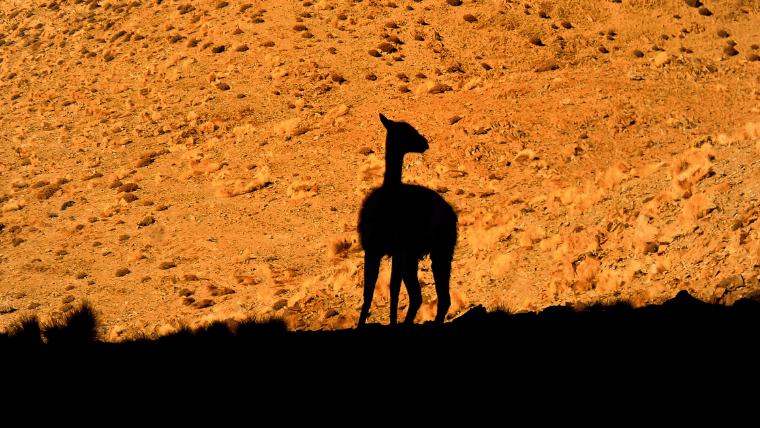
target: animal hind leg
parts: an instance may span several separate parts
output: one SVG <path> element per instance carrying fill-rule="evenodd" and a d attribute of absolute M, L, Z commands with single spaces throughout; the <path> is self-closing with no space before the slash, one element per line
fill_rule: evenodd
<path fill-rule="evenodd" d="M 415 257 L 414 260 L 408 260 L 404 271 L 403 280 L 409 296 L 409 304 L 407 313 L 404 322 L 406 324 L 412 324 L 419 309 L 422 303 L 422 299 L 421 288 L 418 277 L 418 268 L 419 260 Z"/>
<path fill-rule="evenodd" d="M 376 256 L 367 254 L 365 252 L 364 279 L 364 300 L 361 311 L 358 326 L 360 327 L 364 325 L 369 313 L 374 292 L 375 285 L 377 280 L 380 266 L 381 258 Z"/>
<path fill-rule="evenodd" d="M 402 279 L 408 259 L 408 253 L 405 251 L 400 251 L 392 255 L 392 264 L 390 284 L 390 325 L 395 325 L 397 322 L 397 314 L 399 297 Z"/>
<path fill-rule="evenodd" d="M 449 291 L 449 286 L 453 254 L 441 253 L 431 253 L 432 268 L 438 301 L 435 323 L 443 323 L 451 303 Z"/>

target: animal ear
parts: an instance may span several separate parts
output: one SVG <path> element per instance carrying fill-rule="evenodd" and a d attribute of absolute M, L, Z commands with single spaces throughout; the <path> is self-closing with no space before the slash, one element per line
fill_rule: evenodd
<path fill-rule="evenodd" d="M 384 127 L 388 128 L 391 122 L 390 120 L 386 118 L 383 114 L 379 114 L 380 118 L 381 121 L 384 126 Z"/>

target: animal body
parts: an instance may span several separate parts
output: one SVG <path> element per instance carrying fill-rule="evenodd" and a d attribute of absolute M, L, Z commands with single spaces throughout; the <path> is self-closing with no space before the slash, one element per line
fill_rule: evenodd
<path fill-rule="evenodd" d="M 383 184 L 372 192 L 364 201 L 359 215 L 358 230 L 361 244 L 365 252 L 364 281 L 364 299 L 358 326 L 364 325 L 369 312 L 382 258 L 387 255 L 392 257 L 390 288 L 390 324 L 396 324 L 399 295 L 402 278 L 409 296 L 409 305 L 404 324 L 412 324 L 422 301 L 421 289 L 417 274 L 419 261 L 426 255 L 430 255 L 438 302 L 435 321 L 442 324 L 450 306 L 449 285 L 452 261 L 457 238 L 457 215 L 449 204 L 435 191 L 420 186 L 401 183 L 403 160 L 405 153 L 422 153 L 429 148 L 428 141 L 407 123 L 389 120 L 381 114 L 380 119 L 387 131 L 385 160 L 386 166 Z"/>

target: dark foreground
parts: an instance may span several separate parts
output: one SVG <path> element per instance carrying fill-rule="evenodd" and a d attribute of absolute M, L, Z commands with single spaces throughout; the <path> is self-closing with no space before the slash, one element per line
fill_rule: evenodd
<path fill-rule="evenodd" d="M 706 304 L 684 292 L 662 305 L 633 309 L 625 303 L 587 308 L 583 312 L 563 307 L 551 307 L 538 314 L 487 313 L 481 306 L 442 326 L 431 324 L 392 327 L 368 324 L 364 329 L 327 332 L 288 332 L 280 320 L 242 322 L 238 324 L 217 323 L 199 331 L 185 330 L 160 338 L 145 338 L 116 344 L 99 341 L 95 335 L 97 320 L 91 308 L 83 304 L 58 324 L 40 326 L 35 319 L 22 320 L 0 340 L 6 390 L 90 383 L 95 391 L 117 389 L 121 392 L 196 391 L 205 388 L 229 392 L 244 388 L 279 390 L 308 388 L 313 393 L 345 385 L 346 391 L 404 389 L 411 383 L 425 390 L 469 383 L 492 384 L 500 388 L 520 388 L 531 386 L 550 394 L 554 383 L 603 386 L 621 382 L 628 385 L 651 386 L 654 391 L 672 382 L 696 379 L 733 382 L 747 372 L 755 372 L 757 332 L 760 321 L 760 302 L 743 298 L 730 307 Z"/>

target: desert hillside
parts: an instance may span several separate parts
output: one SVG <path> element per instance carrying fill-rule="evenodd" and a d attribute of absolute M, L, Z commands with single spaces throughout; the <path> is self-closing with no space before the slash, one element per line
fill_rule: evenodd
<path fill-rule="evenodd" d="M 407 156 L 403 180 L 436 189 L 459 213 L 459 238 L 452 275 L 452 317 L 475 305 L 533 311 L 552 305 L 580 305 L 624 297 L 638 305 L 662 302 L 684 289 L 702 300 L 727 304 L 760 291 L 760 48 L 760 1 L 634 0 L 533 2 L 452 0 L 340 1 L 186 1 L 7 0 L 0 3 L 0 330 L 25 313 L 56 317 L 86 299 L 101 313 L 104 337 L 114 341 L 138 331 L 169 332 L 184 323 L 272 314 L 282 316 L 292 329 L 334 329 L 355 327 L 362 299 L 363 254 L 354 231 L 362 198 L 382 181 L 385 133 L 377 114 L 408 122 L 431 141 L 427 153 Z M 370 321 L 388 323 L 388 262 L 383 266 Z M 428 259 L 420 270 L 425 301 L 417 322 L 435 318 L 435 292 Z"/>

